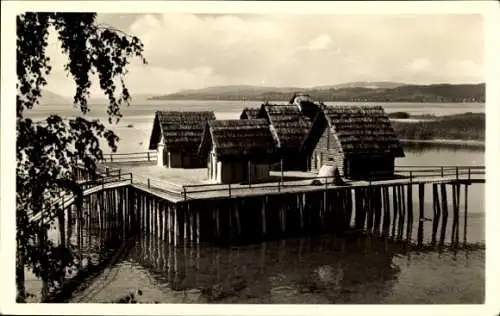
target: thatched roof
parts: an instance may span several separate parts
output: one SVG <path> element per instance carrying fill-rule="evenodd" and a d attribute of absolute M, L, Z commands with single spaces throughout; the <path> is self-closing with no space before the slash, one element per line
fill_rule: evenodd
<path fill-rule="evenodd" d="M 345 154 L 392 154 L 396 157 L 404 157 L 404 153 L 401 145 L 382 106 L 322 106 L 322 109 L 329 126 L 335 133 Z"/>
<path fill-rule="evenodd" d="M 250 108 L 246 107 L 248 108 L 244 108 L 240 116 L 240 119 L 255 119 L 259 118 L 260 108 Z"/>
<path fill-rule="evenodd" d="M 285 105 L 263 104 L 261 108 L 261 115 L 267 118 L 272 126 L 271 130 L 274 132 L 278 142 L 278 147 L 285 152 L 301 152 L 303 144 L 312 127 L 312 121 L 301 113 L 299 109 L 296 105 Z"/>
<path fill-rule="evenodd" d="M 305 93 L 300 92 L 295 94 L 294 94 L 292 98 L 289 103 L 291 104 L 300 105 L 301 102 L 314 103 L 314 101 L 309 95 Z"/>
<path fill-rule="evenodd" d="M 205 127 L 201 144 L 199 149 L 201 156 L 206 156 L 214 143 L 216 152 L 219 157 L 236 156 L 251 155 L 249 156 L 259 157 L 267 155 L 273 155 L 275 152 L 276 144 L 271 132 L 267 119 L 246 119 L 244 120 L 217 120 L 208 122 Z"/>
<path fill-rule="evenodd" d="M 157 111 L 155 115 L 152 132 L 150 139 L 150 144 L 149 149 L 155 149 L 163 134 L 164 139 L 164 143 L 168 150 L 189 152 L 196 151 L 200 143 L 204 127 L 207 122 L 211 120 L 215 120 L 215 115 L 213 111 L 184 112 L 182 111 Z"/>

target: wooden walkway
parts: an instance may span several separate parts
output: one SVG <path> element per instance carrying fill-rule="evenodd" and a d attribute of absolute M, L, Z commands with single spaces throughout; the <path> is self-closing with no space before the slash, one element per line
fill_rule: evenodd
<path fill-rule="evenodd" d="M 51 213 L 56 206 L 61 210 L 65 210 L 75 203 L 77 197 L 72 193 L 66 192 L 60 196 L 59 199 L 52 203 L 53 208 L 45 209 L 41 212 L 34 215 L 31 214 L 29 219 L 32 223 L 34 221 L 39 222 L 44 216 L 44 223 L 48 222 L 56 215 Z M 127 186 L 131 184 L 131 179 L 125 179 L 123 180 L 117 180 L 110 182 L 105 183 L 92 186 L 89 187 L 83 191 L 82 197 L 88 196 L 105 190 Z"/>

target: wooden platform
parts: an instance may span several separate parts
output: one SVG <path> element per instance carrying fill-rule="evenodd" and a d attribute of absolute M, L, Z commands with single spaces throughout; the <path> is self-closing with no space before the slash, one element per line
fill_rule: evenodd
<path fill-rule="evenodd" d="M 283 182 L 280 172 L 271 172 L 272 180 L 264 183 L 252 184 L 236 184 L 226 185 L 210 183 L 206 169 L 193 169 L 167 168 L 159 166 L 154 162 L 120 162 L 102 164 L 100 168 L 109 168 L 109 170 L 120 170 L 124 173 L 130 173 L 134 176 L 132 183 L 135 187 L 175 203 L 185 200 L 212 199 L 242 196 L 253 196 L 300 192 L 311 192 L 335 188 L 332 179 L 319 179 L 322 183 L 318 185 L 311 184 L 313 180 L 317 179 L 315 174 L 311 172 L 289 171 L 283 173 Z M 393 179 L 366 181 L 355 181 L 345 180 L 346 187 L 336 187 L 340 189 L 348 187 L 391 186 L 395 185 L 441 183 L 485 183 L 484 170 L 470 169 L 475 167 L 460 167 L 460 169 L 453 167 L 423 167 L 410 169 L 397 173 Z"/>

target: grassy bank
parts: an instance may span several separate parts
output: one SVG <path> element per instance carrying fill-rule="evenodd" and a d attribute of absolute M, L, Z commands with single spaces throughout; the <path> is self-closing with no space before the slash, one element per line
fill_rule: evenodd
<path fill-rule="evenodd" d="M 395 121 L 391 123 L 393 127 L 400 139 L 411 140 L 438 140 L 441 142 L 446 142 L 446 140 L 485 141 L 485 114 L 479 113 L 464 113 L 460 114 L 438 117 L 432 120 L 417 122 L 413 122 Z"/>

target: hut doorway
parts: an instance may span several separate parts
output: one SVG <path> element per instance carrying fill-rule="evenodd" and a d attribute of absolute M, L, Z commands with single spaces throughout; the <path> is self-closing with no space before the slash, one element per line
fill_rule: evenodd
<path fill-rule="evenodd" d="M 166 162 L 165 161 L 165 152 L 163 143 L 158 143 L 157 152 L 157 165 L 160 166 L 164 166 Z"/>
<path fill-rule="evenodd" d="M 318 153 L 316 155 L 316 162 L 315 169 L 319 170 L 321 167 L 322 162 L 321 159 L 321 155 L 322 154 Z"/>
<path fill-rule="evenodd" d="M 217 161 L 215 153 L 212 152 L 210 156 L 210 179 L 213 180 L 217 180 Z"/>

